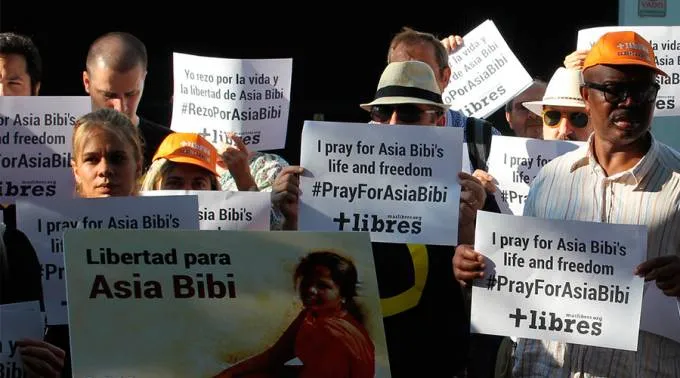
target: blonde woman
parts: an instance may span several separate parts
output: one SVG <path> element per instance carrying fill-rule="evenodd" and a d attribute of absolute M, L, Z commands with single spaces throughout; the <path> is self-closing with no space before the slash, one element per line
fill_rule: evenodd
<path fill-rule="evenodd" d="M 72 168 L 76 184 L 76 193 L 79 197 L 88 198 L 116 196 L 135 196 L 138 192 L 138 181 L 141 177 L 143 160 L 141 140 L 137 129 L 125 115 L 112 109 L 105 108 L 87 114 L 78 119 L 74 126 L 73 139 Z"/>

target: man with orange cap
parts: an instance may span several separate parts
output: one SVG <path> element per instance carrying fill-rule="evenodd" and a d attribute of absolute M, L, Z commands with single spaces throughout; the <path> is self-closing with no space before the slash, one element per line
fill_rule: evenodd
<path fill-rule="evenodd" d="M 594 131 L 584 147 L 556 158 L 543 168 L 533 182 L 524 211 L 525 216 L 622 224 L 648 225 L 647 259 L 632 272 L 655 284 L 666 296 L 680 298 L 680 221 L 680 154 L 654 138 L 650 132 L 655 100 L 658 92 L 657 75 L 667 75 L 656 66 L 653 49 L 648 41 L 632 31 L 609 32 L 601 37 L 588 53 L 584 61 L 581 94 Z M 570 377 L 680 377 L 680 343 L 659 335 L 640 330 L 637 351 L 631 351 L 565 343 L 558 341 L 519 339 L 515 350 L 513 376 Z M 482 257 L 469 246 L 458 246 L 454 260 L 454 273 L 458 280 L 465 281 L 482 277 Z M 603 327 L 608 327 L 607 319 L 603 319 Z M 555 198 L 570 198 L 560 202 Z"/>

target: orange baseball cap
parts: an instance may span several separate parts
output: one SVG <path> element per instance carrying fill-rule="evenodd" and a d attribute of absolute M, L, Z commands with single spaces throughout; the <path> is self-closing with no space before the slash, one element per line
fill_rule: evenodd
<path fill-rule="evenodd" d="M 210 144 L 207 140 L 198 134 L 192 133 L 182 133 L 176 132 L 168 135 L 161 144 L 153 158 L 153 161 L 162 158 L 168 159 L 169 161 L 196 165 L 206 169 L 217 176 L 219 176 L 216 170 L 217 158 L 218 153 L 215 147 Z"/>
<path fill-rule="evenodd" d="M 638 34 L 632 31 L 617 31 L 604 34 L 592 47 L 585 58 L 583 66 L 583 70 L 599 64 L 608 65 L 639 65 L 647 67 L 662 75 L 669 76 L 656 66 L 654 52 L 650 43 Z"/>

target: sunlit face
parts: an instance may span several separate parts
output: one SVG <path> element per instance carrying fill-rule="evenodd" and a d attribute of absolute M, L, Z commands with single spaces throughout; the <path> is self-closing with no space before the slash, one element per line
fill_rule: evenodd
<path fill-rule="evenodd" d="M 506 119 L 510 127 L 514 132 L 516 136 L 530 138 L 534 138 L 541 139 L 543 132 L 542 128 L 543 124 L 541 118 L 523 106 L 523 102 L 538 101 L 542 99 L 546 88 L 545 84 L 536 83 L 513 99 L 512 108 L 512 112 L 506 112 Z"/>
<path fill-rule="evenodd" d="M 546 116 L 543 117 L 543 140 L 563 140 L 586 141 L 592 132 L 592 127 L 588 121 L 587 126 L 578 128 L 573 121 L 573 114 L 578 113 L 578 115 L 585 115 L 585 109 L 580 107 L 549 106 L 545 105 L 543 108 L 543 112 L 555 111 L 561 113 L 558 123 L 554 125 L 549 125 L 546 121 Z"/>
<path fill-rule="evenodd" d="M 203 168 L 193 164 L 183 163 L 170 163 L 173 165 L 168 171 L 164 178 L 160 181 L 157 189 L 170 190 L 211 190 L 211 176 L 215 176 L 210 172 Z"/>
<path fill-rule="evenodd" d="M 31 79 L 28 73 L 26 61 L 22 55 L 18 54 L 0 54 L 0 96 L 32 96 L 31 85 Z"/>
<path fill-rule="evenodd" d="M 80 197 L 90 198 L 99 197 L 128 196 L 135 193 L 137 173 L 141 170 L 141 166 L 135 161 L 132 147 L 126 144 L 115 135 L 101 130 L 96 130 L 86 137 L 81 151 L 76 151 L 72 163 L 75 180 L 79 188 Z"/>
<path fill-rule="evenodd" d="M 414 60 L 420 61 L 428 64 L 433 71 L 439 87 L 442 93 L 448 84 L 451 72 L 449 67 L 441 68 L 437 62 L 435 50 L 431 44 L 423 42 L 424 43 L 410 44 L 400 43 L 395 46 L 390 55 L 390 62 L 398 62 Z"/>
<path fill-rule="evenodd" d="M 584 71 L 584 78 L 587 83 L 601 86 L 611 93 L 588 87 L 582 88 L 581 93 L 586 103 L 586 107 L 591 117 L 596 137 L 616 145 L 625 145 L 641 140 L 649 131 L 655 107 L 656 91 L 651 90 L 655 85 L 656 74 L 648 68 L 639 66 L 612 66 L 598 65 Z M 643 94 L 650 90 L 648 96 Z M 623 93 L 627 94 L 625 100 Z"/>
<path fill-rule="evenodd" d="M 340 309 L 342 305 L 342 299 L 339 286 L 332 279 L 330 270 L 326 266 L 317 265 L 310 276 L 302 278 L 299 289 L 301 298 L 304 305 L 307 309 L 314 311 L 330 311 Z"/>
<path fill-rule="evenodd" d="M 101 108 L 112 108 L 127 115 L 136 126 L 138 124 L 137 111 L 143 91 L 146 72 L 142 66 L 138 65 L 126 72 L 121 73 L 113 70 L 100 61 L 89 71 L 83 71 L 83 81 L 86 92 L 90 95 L 94 111 Z"/>

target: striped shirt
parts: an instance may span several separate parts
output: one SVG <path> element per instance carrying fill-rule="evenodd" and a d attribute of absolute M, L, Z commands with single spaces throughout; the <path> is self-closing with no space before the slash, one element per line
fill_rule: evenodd
<path fill-rule="evenodd" d="M 620 224 L 636 224 L 649 226 L 647 259 L 665 255 L 680 255 L 680 154 L 652 137 L 652 143 L 648 152 L 633 168 L 608 177 L 592 156 L 592 136 L 585 146 L 555 159 L 542 168 L 532 184 L 523 215 L 553 219 L 576 220 Z M 637 352 L 541 340 L 519 339 L 514 358 L 513 376 L 526 377 L 680 377 L 680 343 L 640 330 Z"/>

